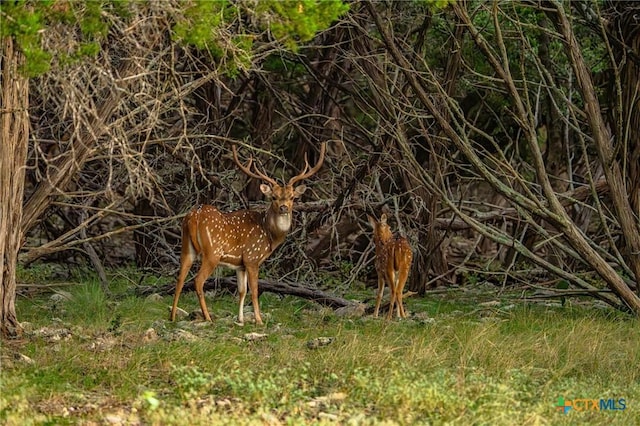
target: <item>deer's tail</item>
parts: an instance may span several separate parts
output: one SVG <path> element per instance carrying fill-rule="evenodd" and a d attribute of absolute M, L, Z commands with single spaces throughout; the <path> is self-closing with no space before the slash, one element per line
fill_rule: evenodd
<path fill-rule="evenodd" d="M 193 255 L 197 254 L 201 252 L 201 246 L 198 235 L 198 222 L 195 215 L 194 217 L 190 214 L 185 217 L 182 226 L 182 237 L 183 251 L 186 249 Z"/>

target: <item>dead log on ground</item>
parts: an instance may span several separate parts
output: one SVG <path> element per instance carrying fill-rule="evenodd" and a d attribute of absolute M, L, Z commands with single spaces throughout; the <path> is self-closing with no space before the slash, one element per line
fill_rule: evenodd
<path fill-rule="evenodd" d="M 260 292 L 269 292 L 281 295 L 290 295 L 303 298 L 333 308 L 339 308 L 354 305 L 354 302 L 331 294 L 326 293 L 318 289 L 312 289 L 304 287 L 298 284 L 286 283 L 259 279 L 259 288 Z M 233 291 L 237 290 L 236 277 L 227 277 L 207 280 L 204 287 L 205 291 L 223 288 Z M 141 286 L 136 289 L 136 293 L 141 296 L 144 296 L 155 293 L 163 295 L 170 295 L 174 294 L 175 288 L 175 283 L 162 286 Z M 183 292 L 188 291 L 194 291 L 194 280 L 187 281 L 183 288 Z"/>

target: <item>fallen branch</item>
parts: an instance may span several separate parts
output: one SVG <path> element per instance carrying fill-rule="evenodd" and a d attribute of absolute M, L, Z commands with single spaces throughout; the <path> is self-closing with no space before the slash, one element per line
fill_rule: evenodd
<path fill-rule="evenodd" d="M 353 305 L 353 302 L 331 294 L 326 293 L 318 289 L 310 289 L 298 284 L 277 282 L 268 280 L 259 280 L 259 288 L 260 292 L 269 292 L 281 295 L 290 295 L 303 298 L 327 306 L 334 308 L 338 308 Z M 205 291 L 209 290 L 213 290 L 220 287 L 233 291 L 237 289 L 236 279 L 231 276 L 226 278 L 219 278 L 206 281 L 204 287 Z M 175 290 L 175 285 L 171 284 L 158 287 L 152 286 L 146 286 L 138 287 L 136 291 L 138 295 L 145 296 L 154 293 L 165 295 L 173 294 Z M 194 283 L 192 279 L 183 286 L 183 291 L 194 291 Z"/>

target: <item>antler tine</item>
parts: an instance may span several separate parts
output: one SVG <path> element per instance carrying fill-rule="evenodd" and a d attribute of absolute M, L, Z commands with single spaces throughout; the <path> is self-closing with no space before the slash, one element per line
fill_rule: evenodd
<path fill-rule="evenodd" d="M 267 182 L 274 186 L 278 185 L 276 181 L 270 177 L 263 173 L 259 171 L 257 167 L 255 167 L 256 171 L 255 173 L 251 171 L 251 166 L 253 162 L 253 158 L 251 156 L 249 159 L 246 166 L 241 163 L 238 158 L 236 145 L 234 144 L 232 147 L 233 157 L 236 164 L 245 174 L 251 177 L 266 181 Z"/>
<path fill-rule="evenodd" d="M 293 185 L 301 180 L 306 179 L 314 174 L 319 170 L 323 163 L 325 155 L 326 149 L 326 142 L 322 142 L 320 150 L 320 157 L 318 161 L 314 167 L 309 170 L 309 165 L 305 154 L 305 167 L 302 172 L 298 175 L 291 178 L 288 185 Z"/>

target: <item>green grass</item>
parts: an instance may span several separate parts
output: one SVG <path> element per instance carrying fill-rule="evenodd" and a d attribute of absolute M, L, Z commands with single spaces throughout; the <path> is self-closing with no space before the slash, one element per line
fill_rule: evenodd
<path fill-rule="evenodd" d="M 171 297 L 156 299 L 134 297 L 127 289 L 131 282 L 121 277 L 113 284 L 114 295 L 107 297 L 96 283 L 88 282 L 64 288 L 67 297 L 52 302 L 50 293 L 18 298 L 18 315 L 28 328 L 24 340 L 1 344 L 0 423 L 12 425 L 35 424 L 72 424 L 109 421 L 130 424 L 397 424 L 508 425 L 633 424 L 640 418 L 640 329 L 636 320 L 609 310 L 575 303 L 560 307 L 507 302 L 485 309 L 476 302 L 495 299 L 493 294 L 475 294 L 471 300 L 453 293 L 406 300 L 413 319 L 389 322 L 381 319 L 337 317 L 331 310 L 300 299 L 263 294 L 260 301 L 266 322 L 265 327 L 233 325 L 238 303 L 233 296 L 222 294 L 206 298 L 215 323 L 184 322 L 170 323 L 166 320 Z M 565 415 L 555 408 L 559 398 L 626 399 L 625 411 L 571 411 Z M 182 295 L 179 305 L 189 311 L 199 309 L 194 293 Z M 332 343 L 312 349 L 307 342 L 320 337 L 333 337 Z M 267 334 L 264 338 L 250 341 L 244 335 L 254 332 Z M 371 298 L 371 290 L 349 298 Z"/>

